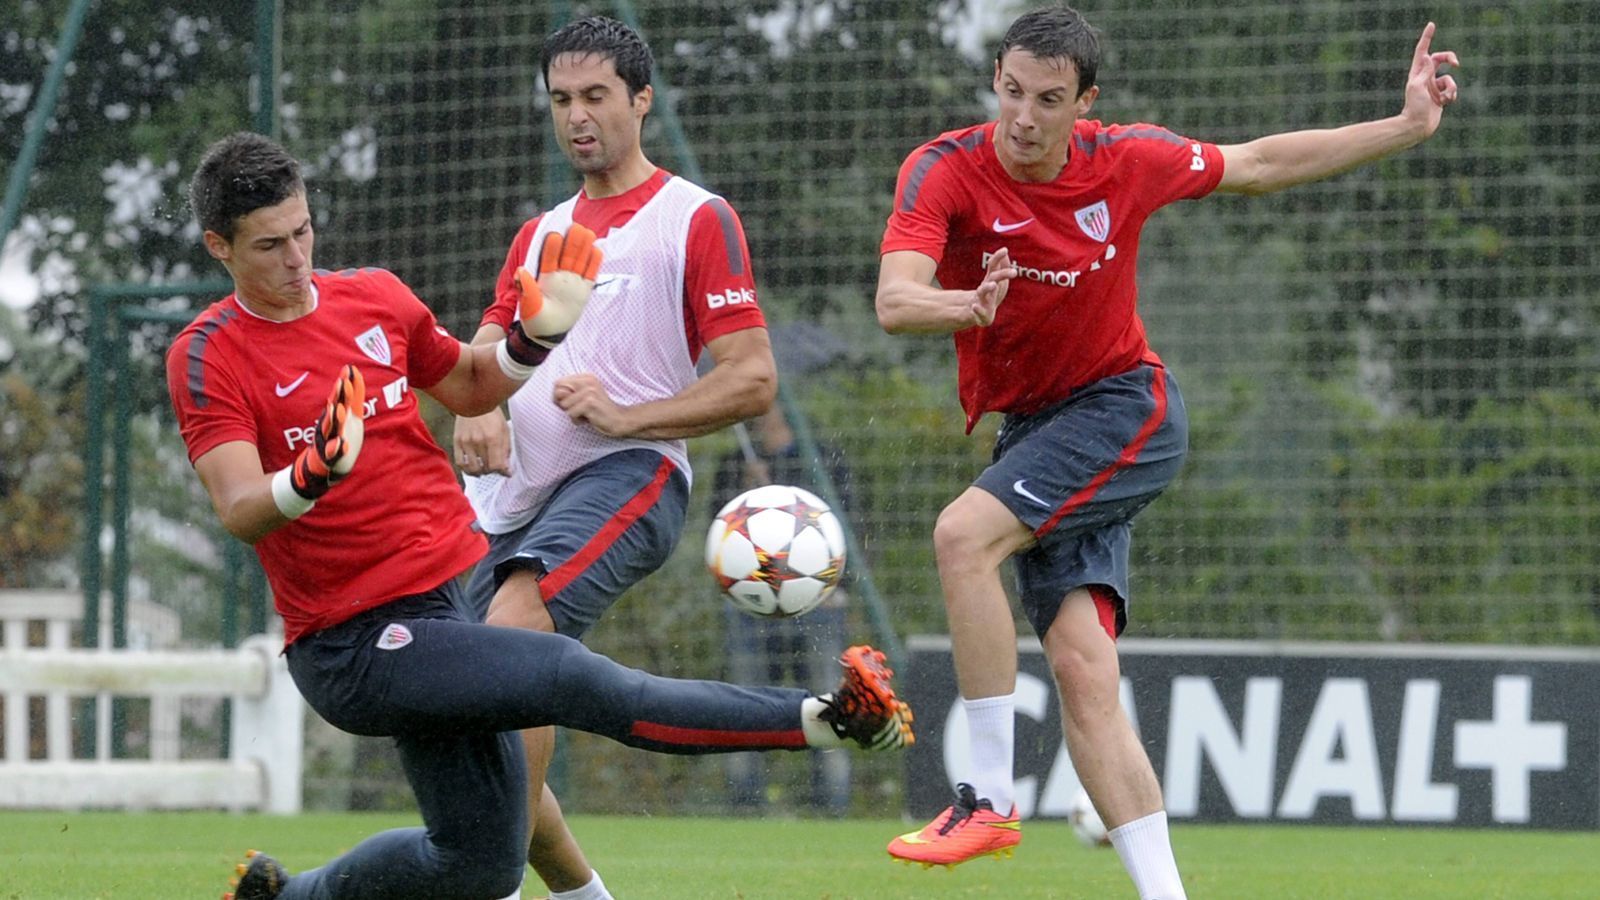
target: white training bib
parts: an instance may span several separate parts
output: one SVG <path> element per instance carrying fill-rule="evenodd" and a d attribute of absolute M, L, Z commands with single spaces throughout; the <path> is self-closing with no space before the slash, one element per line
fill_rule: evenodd
<path fill-rule="evenodd" d="M 686 389 L 698 378 L 687 345 L 683 291 L 689 226 L 694 213 L 715 194 L 675 176 L 629 220 L 596 241 L 605 255 L 589 303 L 574 328 L 509 401 L 513 448 L 510 476 L 467 477 L 467 494 L 485 531 L 494 534 L 509 532 L 533 520 L 558 485 L 574 471 L 605 456 L 631 448 L 653 449 L 671 460 L 689 479 L 691 475 L 685 441 L 607 437 L 587 425 L 573 423 L 552 399 L 553 385 L 562 377 L 583 372 L 595 376 L 618 405 L 627 406 L 669 398 Z M 547 232 L 563 232 L 571 223 L 576 195 L 543 215 L 533 237 L 525 267 L 536 272 L 540 247 Z"/>

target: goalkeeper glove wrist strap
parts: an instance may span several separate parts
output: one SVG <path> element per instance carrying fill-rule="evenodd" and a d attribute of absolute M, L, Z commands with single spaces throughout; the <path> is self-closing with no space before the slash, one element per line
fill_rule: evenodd
<path fill-rule="evenodd" d="M 535 367 L 544 361 L 554 348 L 554 343 L 526 336 L 519 324 L 514 323 L 508 331 L 505 339 L 496 346 L 496 358 L 504 374 L 512 380 L 525 381 L 530 377 Z"/>
<path fill-rule="evenodd" d="M 315 504 L 315 499 L 303 496 L 296 488 L 293 482 L 293 464 L 275 472 L 271 480 L 271 493 L 277 509 L 286 519 L 295 520 L 310 510 Z"/>

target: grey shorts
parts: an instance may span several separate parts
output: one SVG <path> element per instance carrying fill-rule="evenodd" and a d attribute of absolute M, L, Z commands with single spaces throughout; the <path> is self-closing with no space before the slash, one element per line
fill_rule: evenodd
<path fill-rule="evenodd" d="M 1095 584 L 1109 586 L 1121 600 L 1116 631 L 1125 626 L 1129 593 L 1128 561 L 1132 518 L 1168 486 L 1180 470 L 1187 448 L 1187 414 L 1176 381 L 1164 367 L 1145 365 L 1087 385 L 1056 406 L 1029 416 L 1008 416 L 1000 429 L 992 463 L 974 484 L 994 496 L 1034 533 L 1038 543 L 1015 557 L 1018 592 L 1030 622 L 1041 637 L 1049 630 L 1068 591 Z"/>
<path fill-rule="evenodd" d="M 689 490 L 684 474 L 662 454 L 646 449 L 629 449 L 609 455 L 574 472 L 559 486 L 536 517 L 521 529 L 490 537 L 490 550 L 471 575 L 466 592 L 471 609 L 482 622 L 497 589 L 513 571 L 530 570 L 538 574 L 542 597 L 559 633 L 579 639 L 626 590 L 663 565 L 678 542 L 684 526 Z"/>

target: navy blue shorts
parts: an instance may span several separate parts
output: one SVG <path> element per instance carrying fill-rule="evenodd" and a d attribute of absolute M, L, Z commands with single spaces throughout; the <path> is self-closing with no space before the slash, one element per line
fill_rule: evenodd
<path fill-rule="evenodd" d="M 1036 535 L 1037 544 L 1015 556 L 1018 593 L 1031 624 L 1041 637 L 1049 630 L 1067 593 L 1078 587 L 1106 585 L 1121 599 L 1116 625 L 1118 634 L 1125 627 L 1129 592 L 1128 562 L 1132 519 L 1174 480 L 1186 455 L 1188 423 L 1185 407 L 1174 377 L 1163 366 L 1141 365 L 1133 370 L 1092 383 L 1051 408 L 1029 416 L 1008 416 L 1000 429 L 992 463 L 974 484 L 994 496 Z"/>
<path fill-rule="evenodd" d="M 468 601 L 480 621 L 486 616 L 492 597 L 512 572 L 522 569 L 538 572 L 541 594 L 558 632 L 579 639 L 624 592 L 661 566 L 671 554 L 683 531 L 689 492 L 685 477 L 670 460 L 655 451 L 641 448 L 615 452 L 576 471 L 560 484 L 537 516 L 521 529 L 490 537 L 490 551 L 471 576 L 467 590 Z"/>

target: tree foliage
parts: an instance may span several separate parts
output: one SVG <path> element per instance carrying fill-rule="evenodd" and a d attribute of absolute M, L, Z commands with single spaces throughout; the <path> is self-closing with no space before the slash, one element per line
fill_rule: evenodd
<path fill-rule="evenodd" d="M 49 568 L 71 552 L 77 509 L 72 500 L 79 495 L 82 471 L 74 450 L 82 439 L 82 420 L 74 412 L 82 400 L 71 386 L 71 364 L 23 329 L 14 312 L 0 305 L 0 429 L 0 588 L 29 587 L 53 581 Z"/>
<path fill-rule="evenodd" d="M 144 0 L 111 0 L 91 6 L 40 152 L 23 209 L 35 268 L 65 273 L 45 281 L 45 297 L 29 313 L 36 329 L 61 332 L 75 343 L 86 327 L 83 288 L 98 283 L 186 280 L 200 274 L 213 277 L 216 270 L 200 248 L 182 196 L 186 181 L 207 142 L 250 123 L 248 88 L 255 3 L 224 0 L 196 13 L 190 5 Z M 25 124 L 61 36 L 70 0 L 19 0 L 17 14 L 0 20 L 0 87 L 13 102 L 0 101 L 0 159 L 17 160 L 26 132 Z M 43 265 L 52 257 L 65 263 L 57 269 Z"/>

